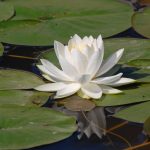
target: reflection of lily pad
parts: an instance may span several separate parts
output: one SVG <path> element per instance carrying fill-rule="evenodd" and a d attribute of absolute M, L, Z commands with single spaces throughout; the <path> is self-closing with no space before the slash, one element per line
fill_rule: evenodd
<path fill-rule="evenodd" d="M 0 104 L 13 104 L 23 106 L 32 106 L 30 105 L 40 106 L 46 103 L 46 102 L 51 94 L 51 93 L 40 92 L 34 91 L 18 90 L 12 90 L 4 91 L 6 90 L 1 90 L 0 93 Z"/>
<path fill-rule="evenodd" d="M 4 48 L 2 44 L 0 42 L 0 56 L 3 54 Z"/>
<path fill-rule="evenodd" d="M 148 8 L 150 7 L 146 8 L 142 11 L 144 12 L 137 12 L 133 15 L 132 20 L 132 24 L 134 29 L 139 33 L 148 38 L 150 38 L 150 18 L 149 20 L 150 16 L 150 8 Z"/>
<path fill-rule="evenodd" d="M 69 136 L 76 130 L 75 123 L 75 119 L 71 117 L 65 115 L 59 112 L 46 108 L 27 107 L 15 106 L 8 106 L 2 105 L 4 106 L 0 106 L 0 125 L 1 129 L 0 130 L 0 149 L 14 150 L 15 149 L 22 149 L 29 148 L 45 144 L 49 144 L 63 139 Z"/>
<path fill-rule="evenodd" d="M 91 100 L 84 99 L 78 96 L 74 95 L 72 96 L 64 99 L 65 102 L 64 105 L 68 110 L 75 111 L 88 111 L 92 110 L 95 106 L 94 102 L 90 101 Z"/>
<path fill-rule="evenodd" d="M 145 121 L 144 125 L 144 129 L 149 136 L 150 134 L 150 117 Z"/>
<path fill-rule="evenodd" d="M 139 3 L 142 5 L 146 6 L 150 6 L 150 0 L 139 0 Z"/>
<path fill-rule="evenodd" d="M 18 70 L 8 69 L 0 69 L 0 90 L 15 89 L 30 89 L 42 84 L 44 84 L 43 80 L 34 74 L 30 72 Z"/>
<path fill-rule="evenodd" d="M 3 42 L 15 44 L 26 45 L 51 45 L 55 39 L 63 42 L 67 42 L 69 37 L 76 33 L 82 36 L 88 35 L 92 35 L 97 36 L 100 34 L 105 37 L 110 36 L 125 30 L 130 27 L 130 18 L 133 12 L 130 6 L 114 0 L 103 0 L 99 1 L 95 0 L 91 1 L 92 0 L 76 0 L 75 2 L 68 0 L 63 1 L 57 0 L 58 1 L 52 0 L 47 0 L 44 4 L 42 0 L 38 0 L 36 3 L 32 0 L 27 2 L 25 1 L 14 0 L 9 3 L 13 4 L 16 9 L 16 16 L 10 21 L 0 23 L 0 40 Z M 37 24 L 31 24 L 29 19 L 38 19 L 43 18 L 42 22 Z M 24 20 L 19 20 L 19 18 L 22 19 Z"/>
<path fill-rule="evenodd" d="M 7 4 L 3 2 L 0 2 L 0 21 L 5 21 L 12 17 L 14 14 L 14 9 L 12 5 L 11 4 Z"/>
<path fill-rule="evenodd" d="M 146 120 L 150 115 L 150 101 L 149 101 L 147 102 L 146 102 L 133 106 L 130 107 L 120 111 L 114 115 L 116 117 L 131 121 L 135 122 L 144 123 Z"/>
<path fill-rule="evenodd" d="M 95 100 L 97 106 L 112 106 L 128 104 L 139 102 L 146 101 L 150 100 L 150 84 L 145 84 L 137 86 L 136 85 L 124 87 L 125 88 L 121 87 L 117 89 L 121 89 L 123 92 L 124 93 L 113 95 L 105 95 L 99 100 Z"/>

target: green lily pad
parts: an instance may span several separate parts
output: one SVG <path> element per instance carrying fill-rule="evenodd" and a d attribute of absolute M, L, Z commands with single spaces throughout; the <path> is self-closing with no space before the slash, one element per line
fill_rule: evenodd
<path fill-rule="evenodd" d="M 67 0 L 63 1 L 59 0 L 47 0 L 43 2 L 42 0 L 34 1 L 32 0 L 27 2 L 25 1 L 14 0 L 10 1 L 7 0 L 4 2 L 13 4 L 16 10 L 16 16 L 10 21 L 0 23 L 0 40 L 3 42 L 22 45 L 52 45 L 54 40 L 63 41 L 65 44 L 68 40 L 68 38 L 76 33 L 81 36 L 90 35 L 97 36 L 101 33 L 103 37 L 107 37 L 118 33 L 125 30 L 131 26 L 130 19 L 133 12 L 132 8 L 128 5 L 114 0 L 103 0 L 99 1 L 95 0 L 92 1 L 88 0 L 77 0 L 74 2 Z M 43 21 L 38 23 L 33 23 L 35 19 L 39 19 Z"/>
<path fill-rule="evenodd" d="M 147 119 L 146 120 L 144 123 L 144 129 L 149 136 L 150 134 L 150 117 Z"/>
<path fill-rule="evenodd" d="M 44 81 L 36 75 L 30 72 L 18 70 L 8 69 L 0 69 L 0 90 L 17 89 L 31 89 L 42 84 L 44 84 Z"/>
<path fill-rule="evenodd" d="M 130 107 L 120 111 L 114 115 L 115 117 L 123 119 L 134 122 L 143 123 L 147 120 L 146 119 L 150 116 L 150 101 L 146 102 L 133 106 Z"/>
<path fill-rule="evenodd" d="M 13 5 L 4 3 L 5 2 L 0 2 L 0 21 L 5 21 L 11 18 L 14 14 L 14 9 Z"/>
<path fill-rule="evenodd" d="M 133 68 L 133 70 L 136 70 L 128 74 L 126 72 L 126 77 L 131 78 L 137 80 L 137 82 L 143 82 L 148 83 L 146 82 L 150 83 L 150 69 L 143 69 L 137 68 Z M 131 66 L 127 68 L 131 68 L 132 71 L 132 67 Z"/>
<path fill-rule="evenodd" d="M 0 42 L 0 56 L 3 54 L 4 48 L 2 44 Z"/>
<path fill-rule="evenodd" d="M 43 4 L 43 1 L 41 0 L 36 0 L 36 4 L 34 0 L 27 1 L 19 0 L 5 0 L 5 2 L 14 5 L 16 12 L 16 16 L 12 19 L 49 19 L 57 17 L 62 17 L 86 14 L 92 14 L 90 13 L 94 11 L 94 14 L 99 12 L 106 13 L 111 11 L 115 9 L 116 7 L 118 13 L 118 8 L 123 13 L 126 8 L 127 10 L 127 6 L 125 6 L 121 3 L 111 0 L 104 1 L 104 0 L 99 1 L 93 0 L 94 1 L 86 0 L 77 0 L 74 2 L 67 0 L 62 1 L 60 0 L 45 0 Z M 122 11 L 120 7 L 122 7 L 123 10 Z M 116 9 L 115 11 L 114 14 L 116 11 Z M 100 11 L 99 9 L 100 7 Z"/>
<path fill-rule="evenodd" d="M 67 116 L 59 112 L 57 112 L 48 108 L 26 107 L 17 106 L 11 105 L 4 105 L 0 106 L 0 128 L 1 126 L 0 133 L 0 149 L 14 150 L 15 149 L 24 149 L 42 145 L 56 142 L 66 138 L 72 134 L 76 129 L 75 123 L 75 119 L 69 116 Z"/>
<path fill-rule="evenodd" d="M 150 40 L 144 39 L 128 38 L 113 38 L 115 39 L 110 39 L 104 40 L 105 52 L 105 57 L 107 57 L 119 49 L 123 48 L 125 49 L 124 53 L 119 62 L 120 63 L 122 64 L 127 63 L 133 60 L 138 59 L 150 59 Z"/>
<path fill-rule="evenodd" d="M 133 15 L 132 20 L 132 25 L 135 30 L 139 33 L 145 37 L 150 38 L 150 27 L 149 29 L 150 25 L 150 18 L 149 20 L 150 16 L 150 8 L 148 7 L 146 8 L 141 12 L 137 12 Z"/>
<path fill-rule="evenodd" d="M 54 64 L 54 65 L 59 66 L 60 66 L 59 62 L 55 53 L 54 49 L 52 49 L 54 48 L 50 49 L 46 51 L 41 53 L 39 57 L 40 59 L 43 58 L 48 60 Z"/>
<path fill-rule="evenodd" d="M 133 60 L 128 63 L 127 64 L 131 66 L 134 66 L 139 68 L 150 69 L 150 59 L 136 59 L 134 60 Z"/>
<path fill-rule="evenodd" d="M 128 86 L 125 88 L 126 87 L 119 88 L 119 87 L 117 88 L 123 91 L 123 93 L 117 94 L 107 95 L 103 95 L 101 99 L 99 100 L 94 100 L 97 106 L 113 106 L 129 104 L 134 103 L 145 101 L 146 101 L 150 100 L 150 84 L 144 84 L 140 85 L 136 85 Z"/>
<path fill-rule="evenodd" d="M 147 83 L 147 82 L 150 83 L 150 70 L 149 62 L 148 58 L 147 61 L 143 61 L 142 59 L 138 60 L 134 60 L 129 63 L 127 63 L 129 65 L 123 65 L 121 67 L 118 71 L 118 72 L 122 72 L 124 77 L 126 77 L 134 79 L 138 82 Z M 132 66 L 127 66 L 130 65 Z"/>
<path fill-rule="evenodd" d="M 46 103 L 48 99 L 51 94 L 52 93 L 39 92 L 35 91 L 19 90 L 3 90 L 1 91 L 0 92 L 0 102 L 1 106 L 3 104 L 13 104 L 21 106 L 41 106 Z"/>

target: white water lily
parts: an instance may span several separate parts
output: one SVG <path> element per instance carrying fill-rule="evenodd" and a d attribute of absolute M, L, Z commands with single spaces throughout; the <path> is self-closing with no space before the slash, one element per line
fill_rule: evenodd
<path fill-rule="evenodd" d="M 123 73 L 119 73 L 112 76 L 113 71 L 113 67 L 117 64 L 123 53 L 124 49 L 121 49 L 117 51 L 104 61 L 103 62 L 104 52 L 104 47 L 102 38 L 99 35 L 97 39 L 95 39 L 92 36 L 88 37 L 86 36 L 82 39 L 76 34 L 69 40 L 68 45 L 64 45 L 57 41 L 54 42 L 54 46 L 55 52 L 60 64 L 61 69 L 58 68 L 52 64 L 52 63 L 45 59 L 41 59 L 42 65 L 38 65 L 38 67 L 41 71 L 46 79 L 54 83 L 48 83 L 39 86 L 34 89 L 41 91 L 52 92 L 56 92 L 55 98 L 62 98 L 78 93 L 86 98 L 91 98 L 98 99 L 102 97 L 102 93 L 107 94 L 117 94 L 123 92 L 113 87 L 121 86 L 132 83 L 136 81 L 132 79 L 122 77 Z M 110 70 L 112 71 L 110 74 Z"/>

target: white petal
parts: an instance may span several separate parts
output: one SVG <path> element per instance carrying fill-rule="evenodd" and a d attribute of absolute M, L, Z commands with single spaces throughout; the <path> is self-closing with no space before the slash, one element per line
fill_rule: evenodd
<path fill-rule="evenodd" d="M 51 73 L 42 65 L 37 65 L 38 69 L 42 72 L 46 74 L 51 75 Z"/>
<path fill-rule="evenodd" d="M 72 58 L 74 62 L 75 67 L 77 68 L 80 73 L 85 73 L 85 71 L 87 64 L 87 60 L 86 56 L 79 51 L 80 50 L 72 49 L 71 54 L 72 54 Z"/>
<path fill-rule="evenodd" d="M 68 48 L 68 46 L 65 46 L 65 59 L 70 63 L 73 65 L 72 57 L 71 56 L 71 52 Z"/>
<path fill-rule="evenodd" d="M 119 50 L 110 56 L 102 65 L 97 73 L 96 77 L 97 77 L 105 73 L 111 69 L 111 68 L 117 64 L 123 53 L 124 49 L 121 49 Z"/>
<path fill-rule="evenodd" d="M 62 68 L 62 69 L 65 73 L 66 74 L 71 78 L 74 79 L 79 76 L 79 73 L 77 69 L 70 63 L 65 59 L 64 58 L 60 56 L 59 61 L 60 59 L 61 64 L 60 64 Z"/>
<path fill-rule="evenodd" d="M 75 48 L 79 46 L 81 41 L 82 41 L 80 37 L 76 34 L 69 40 L 68 44 L 68 48 L 71 50 L 73 48 Z"/>
<path fill-rule="evenodd" d="M 88 37 L 86 36 L 85 36 L 82 41 L 84 41 L 82 42 L 86 45 L 89 45 L 90 42 Z"/>
<path fill-rule="evenodd" d="M 66 86 L 66 84 L 59 82 L 55 83 L 49 83 L 42 85 L 39 86 L 34 88 L 35 90 L 48 92 L 53 91 L 57 91 L 65 88 Z"/>
<path fill-rule="evenodd" d="M 117 89 L 115 89 L 111 87 L 104 85 L 100 85 L 101 88 L 103 93 L 108 94 L 116 94 L 121 93 L 123 92 Z"/>
<path fill-rule="evenodd" d="M 57 91 L 55 98 L 57 98 L 55 99 L 66 97 L 72 95 L 78 91 L 80 89 L 81 85 L 77 83 L 70 83 L 72 84 L 68 84 L 64 89 Z"/>
<path fill-rule="evenodd" d="M 89 40 L 90 44 L 89 42 L 90 46 L 92 44 L 94 39 L 93 36 L 89 36 Z"/>
<path fill-rule="evenodd" d="M 97 45 L 99 49 L 104 49 L 103 41 L 101 35 L 99 35 L 97 39 Z"/>
<path fill-rule="evenodd" d="M 109 85 L 115 87 L 124 85 L 129 84 L 136 82 L 136 80 L 128 78 L 121 78 L 119 81 L 111 83 L 109 83 Z"/>
<path fill-rule="evenodd" d="M 86 54 L 87 57 L 90 61 L 91 57 L 95 51 L 93 47 L 94 46 L 87 46 L 85 47 L 87 48 L 83 49 L 83 53 Z"/>
<path fill-rule="evenodd" d="M 76 33 L 72 38 L 72 39 L 75 44 L 79 44 L 82 40 L 81 41 L 80 35 L 79 37 Z"/>
<path fill-rule="evenodd" d="M 92 98 L 97 99 L 101 97 L 102 96 L 102 92 L 101 88 L 97 85 L 93 83 L 88 83 L 90 84 L 87 84 L 83 87 L 81 89 L 84 94 Z"/>
<path fill-rule="evenodd" d="M 40 70 L 41 72 L 45 74 L 43 77 L 50 81 L 56 82 L 65 81 L 69 81 L 64 79 L 66 78 L 60 78 L 60 76 L 57 76 L 57 77 L 46 69 L 43 65 L 37 65 L 37 66 Z"/>
<path fill-rule="evenodd" d="M 118 81 L 121 77 L 123 74 L 124 73 L 120 73 L 118 74 L 113 76 L 105 77 L 98 78 L 91 81 L 92 82 L 98 84 L 108 84 L 112 82 Z"/>
<path fill-rule="evenodd" d="M 54 82 L 56 82 L 56 80 L 55 80 L 48 75 L 46 74 L 42 74 L 43 77 L 48 80 Z"/>
<path fill-rule="evenodd" d="M 93 55 L 92 55 L 90 59 L 86 70 L 86 74 L 91 74 L 91 77 L 93 77 L 99 68 L 102 62 L 104 52 L 102 51 L 98 51 L 100 50 L 96 51 L 95 51 Z"/>
<path fill-rule="evenodd" d="M 58 78 L 63 80 L 66 81 L 72 81 L 72 79 L 68 76 L 61 70 L 59 69 L 50 62 L 44 59 L 41 59 L 41 62 L 45 68 L 49 71 L 50 75 L 51 75 Z"/>
<path fill-rule="evenodd" d="M 89 74 L 85 74 L 81 76 L 78 80 L 79 84 L 80 83 L 82 84 L 80 85 L 88 83 L 90 81 L 91 77 Z"/>
<path fill-rule="evenodd" d="M 57 41 L 54 41 L 54 48 L 57 58 L 59 59 L 60 54 L 62 57 L 64 57 L 64 52 L 65 46 L 61 43 Z"/>

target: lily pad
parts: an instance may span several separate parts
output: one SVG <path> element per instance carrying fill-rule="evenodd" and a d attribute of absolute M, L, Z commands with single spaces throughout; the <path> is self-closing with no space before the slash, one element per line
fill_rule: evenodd
<path fill-rule="evenodd" d="M 147 119 L 146 120 L 144 124 L 144 129 L 149 136 L 150 134 L 150 117 Z"/>
<path fill-rule="evenodd" d="M 5 2 L 0 2 L 0 22 L 3 21 L 5 21 L 11 18 L 14 14 L 14 9 L 13 5 L 4 3 Z"/>
<path fill-rule="evenodd" d="M 78 96 L 74 95 L 75 96 L 70 96 L 72 97 L 65 98 L 65 102 L 64 105 L 68 110 L 75 111 L 88 111 L 92 110 L 95 106 L 94 102 L 90 101 L 91 100 L 84 99 Z"/>
<path fill-rule="evenodd" d="M 4 48 L 2 44 L 0 42 L 0 56 L 3 54 Z"/>
<path fill-rule="evenodd" d="M 132 20 L 132 25 L 135 30 L 139 33 L 145 37 L 150 38 L 150 27 L 149 29 L 150 25 L 150 18 L 149 20 L 150 16 L 150 8 L 148 7 L 146 8 L 141 12 L 137 12 L 133 15 Z"/>
<path fill-rule="evenodd" d="M 148 101 L 150 100 L 150 84 L 144 84 L 140 85 L 136 85 L 128 86 L 126 88 L 124 87 L 117 88 L 123 91 L 123 93 L 111 95 L 103 95 L 101 99 L 99 100 L 94 100 L 97 106 L 113 106 L 129 104 L 135 103 L 139 102 Z"/>
<path fill-rule="evenodd" d="M 65 44 L 68 40 L 68 38 L 76 33 L 82 36 L 89 35 L 97 36 L 101 33 L 103 37 L 107 37 L 118 33 L 125 30 L 131 26 L 130 19 L 132 15 L 133 11 L 129 5 L 113 0 L 103 0 L 99 1 L 95 0 L 92 1 L 88 0 L 77 0 L 74 2 L 67 0 L 63 1 L 59 0 L 47 0 L 43 2 L 42 0 L 34 1 L 32 0 L 27 2 L 25 1 L 14 0 L 10 1 L 7 0 L 4 2 L 13 4 L 17 12 L 15 17 L 10 21 L 0 23 L 0 39 L 2 42 L 14 44 L 25 45 L 52 45 L 54 40 L 63 41 Z M 33 20 L 30 19 L 39 19 L 43 21 L 36 24 L 32 24 Z"/>
<path fill-rule="evenodd" d="M 41 106 L 46 103 L 49 98 L 49 97 L 51 94 L 52 93 L 39 92 L 35 91 L 21 90 L 3 90 L 1 91 L 0 92 L 0 105 L 5 104 L 13 104 L 21 106 Z"/>
<path fill-rule="evenodd" d="M 30 72 L 18 70 L 8 69 L 0 69 L 0 90 L 17 89 L 31 89 L 42 84 L 44 84 L 44 81 L 36 75 Z"/>
<path fill-rule="evenodd" d="M 120 111 L 114 115 L 115 117 L 123 119 L 134 122 L 143 123 L 147 120 L 146 119 L 150 116 L 150 101 L 146 102 L 133 106 L 130 107 Z"/>
<path fill-rule="evenodd" d="M 76 129 L 75 123 L 75 119 L 71 117 L 47 108 L 27 107 L 16 106 L 12 105 L 3 105 L 1 106 L 0 107 L 0 128 L 1 126 L 0 133 L 0 149 L 7 149 L 11 150 L 18 149 L 24 149 L 42 145 L 47 144 L 53 143 L 61 140 L 71 135 Z"/>
<path fill-rule="evenodd" d="M 124 77 L 126 77 L 134 79 L 138 82 L 147 83 L 147 82 L 150 83 L 150 68 L 148 60 L 146 61 L 144 61 L 140 59 L 141 60 L 136 60 L 129 62 L 131 63 L 126 63 L 132 66 L 124 65 L 118 70 L 118 72 L 122 72 Z"/>
<path fill-rule="evenodd" d="M 150 69 L 150 59 L 136 59 L 134 60 L 129 62 L 128 65 L 133 66 L 140 68 L 146 69 Z"/>
<path fill-rule="evenodd" d="M 122 64 L 127 63 L 133 60 L 138 59 L 150 59 L 150 40 L 146 39 L 127 38 L 113 38 L 115 39 L 110 39 L 104 40 L 105 52 L 105 57 L 107 57 L 119 49 L 124 48 L 124 53 L 119 62 L 120 63 Z"/>

